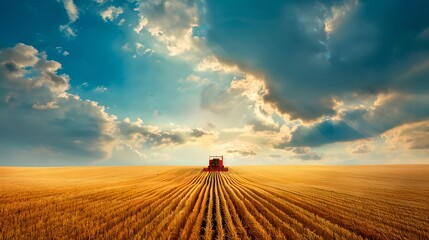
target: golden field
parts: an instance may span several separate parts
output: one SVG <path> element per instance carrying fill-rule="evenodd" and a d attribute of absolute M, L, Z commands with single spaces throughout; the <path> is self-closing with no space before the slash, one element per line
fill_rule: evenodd
<path fill-rule="evenodd" d="M 36 168 L 0 167 L 0 239 L 199 239 L 416 239 L 429 239 L 429 165 L 384 165 L 380 166 L 282 166 L 230 167 L 230 172 L 214 173 L 201 172 L 202 167 L 88 167 Z"/>

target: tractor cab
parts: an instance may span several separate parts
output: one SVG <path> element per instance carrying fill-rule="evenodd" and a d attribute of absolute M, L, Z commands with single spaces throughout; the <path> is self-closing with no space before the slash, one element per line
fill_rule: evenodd
<path fill-rule="evenodd" d="M 204 168 L 203 171 L 228 171 L 228 168 L 223 166 L 223 156 L 209 156 L 209 163 L 208 167 Z"/>

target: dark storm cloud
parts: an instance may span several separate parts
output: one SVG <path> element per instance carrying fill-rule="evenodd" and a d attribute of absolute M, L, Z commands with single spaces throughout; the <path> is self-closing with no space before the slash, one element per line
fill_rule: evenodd
<path fill-rule="evenodd" d="M 236 63 L 243 69 L 264 74 L 269 91 L 266 100 L 275 103 L 280 110 L 294 118 L 313 120 L 325 115 L 329 116 L 334 114 L 332 99 L 355 93 L 377 94 L 381 92 L 427 92 L 429 73 L 429 40 L 427 34 L 429 27 L 429 1 L 420 0 L 412 1 L 303 1 L 272 1 L 268 4 L 261 1 L 209 1 L 207 3 L 207 20 L 210 26 L 207 37 L 211 49 L 225 62 Z M 326 139 L 344 141 L 363 136 L 343 123 L 326 122 L 316 130 L 327 131 Z M 325 21 L 335 16 L 333 8 L 344 13 L 336 23 L 335 28 L 329 35 L 325 31 Z M 323 140 L 314 140 L 313 145 L 319 144 Z M 306 135 L 313 135 L 316 133 L 307 132 Z M 302 141 L 297 138 L 295 143 Z"/>
<path fill-rule="evenodd" d="M 365 129 L 358 129 L 363 127 L 360 125 L 364 122 L 361 116 L 365 113 L 362 111 L 356 111 L 348 114 L 352 116 L 346 115 L 343 120 L 327 120 L 312 126 L 301 126 L 296 129 L 292 134 L 292 139 L 276 146 L 278 148 L 283 148 L 289 146 L 318 146 L 326 143 L 348 141 L 363 138 L 370 137 L 372 132 Z"/>
<path fill-rule="evenodd" d="M 429 95 L 421 94 L 408 95 L 404 94 L 396 94 L 398 95 L 387 96 L 386 99 L 380 100 L 380 106 L 373 110 L 356 110 L 348 112 L 339 120 L 334 120 L 330 119 L 308 126 L 300 126 L 292 133 L 292 139 L 284 139 L 284 141 L 273 146 L 281 149 L 288 147 L 307 146 L 319 146 L 328 143 L 350 141 L 377 136 L 388 130 L 405 123 L 410 123 L 426 119 L 429 114 L 429 108 L 427 103 L 429 102 Z"/>

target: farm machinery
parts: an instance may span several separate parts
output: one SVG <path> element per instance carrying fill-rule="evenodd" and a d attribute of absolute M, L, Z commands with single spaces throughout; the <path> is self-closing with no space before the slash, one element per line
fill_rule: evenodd
<path fill-rule="evenodd" d="M 209 156 L 209 165 L 202 170 L 205 171 L 209 171 L 207 172 L 214 171 L 228 171 L 228 168 L 223 166 L 223 156 Z"/>

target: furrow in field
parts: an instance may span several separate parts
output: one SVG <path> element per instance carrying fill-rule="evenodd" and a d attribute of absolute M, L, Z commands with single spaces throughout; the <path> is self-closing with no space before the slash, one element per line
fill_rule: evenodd
<path fill-rule="evenodd" d="M 167 199 L 174 194 L 176 193 L 171 190 L 174 190 L 174 187 L 170 187 L 165 190 L 160 192 L 158 196 L 154 196 L 151 198 L 147 198 L 144 196 L 144 192 L 142 192 L 142 196 L 135 199 L 131 198 L 127 201 L 117 203 L 116 211 L 115 211 L 110 215 L 117 216 L 108 223 L 106 231 L 109 235 L 115 230 L 114 226 L 122 223 L 129 220 L 127 219 L 136 219 L 138 215 L 141 218 L 140 212 L 144 211 L 148 211 L 147 208 L 154 204 L 154 203 L 158 201 L 162 202 L 163 199 Z M 131 226 L 128 232 L 133 232 L 137 230 L 133 228 L 135 226 Z M 178 188 L 180 191 L 180 187 L 185 188 L 187 184 L 181 184 Z M 197 176 L 193 177 L 196 178 Z"/>
<path fill-rule="evenodd" d="M 207 185 L 203 183 L 207 180 L 205 175 L 204 177 L 201 184 L 201 189 L 198 193 L 197 200 L 194 206 L 190 206 L 192 207 L 192 211 L 191 211 L 189 216 L 186 216 L 186 221 L 184 226 L 181 230 L 180 234 L 179 239 L 189 239 L 192 230 L 197 218 L 200 211 L 201 206 L 204 199 L 205 192 L 207 188 Z"/>
<path fill-rule="evenodd" d="M 225 238 L 228 239 L 238 239 L 238 236 L 237 231 L 234 225 L 228 205 L 228 204 L 225 198 L 223 189 L 221 185 L 222 183 L 221 178 L 223 177 L 222 173 L 218 173 L 218 188 L 220 204 L 221 211 L 223 224 L 222 224 L 225 234 Z"/>
<path fill-rule="evenodd" d="M 251 214 L 245 204 L 237 195 L 231 187 L 230 185 L 229 178 L 225 177 L 225 188 L 227 192 L 231 197 L 231 201 L 233 202 L 234 206 L 236 206 L 237 214 L 241 216 L 243 220 L 243 223 L 246 227 L 247 233 L 251 238 L 258 239 L 269 239 L 270 237 L 265 230 L 261 224 L 256 220 L 255 216 Z"/>
<path fill-rule="evenodd" d="M 219 182 L 219 173 L 216 173 L 215 176 L 215 194 L 214 192 L 215 198 L 215 209 L 214 211 L 216 216 L 214 220 L 216 224 L 216 235 L 213 236 L 213 239 L 223 240 L 225 236 L 224 228 L 226 227 L 224 212 L 223 214 L 223 210 L 221 207 L 220 199 Z"/>
<path fill-rule="evenodd" d="M 202 184 L 198 184 L 190 196 L 186 201 L 183 207 L 183 209 L 178 211 L 175 215 L 175 219 L 167 228 L 169 232 L 168 237 L 162 236 L 162 238 L 177 239 L 180 237 L 181 232 L 185 226 L 185 225 L 191 216 L 194 208 L 196 204 L 198 204 L 197 200 L 198 201 L 200 193 L 201 192 L 204 185 Z"/>
<path fill-rule="evenodd" d="M 229 230 L 233 230 L 237 233 L 238 239 L 249 239 L 251 238 L 247 235 L 247 231 L 243 222 L 242 216 L 239 215 L 226 189 L 225 176 L 225 175 L 229 173 L 223 173 L 222 171 L 221 176 L 221 183 L 220 185 L 222 189 L 222 194 L 224 197 L 226 201 L 226 208 L 228 208 L 232 221 L 233 226 L 232 227 L 228 227 Z M 232 238 L 235 239 L 237 238 Z"/>
<path fill-rule="evenodd" d="M 323 218 L 314 214 L 314 212 L 308 210 L 299 205 L 295 204 L 297 202 L 290 202 L 288 197 L 286 199 L 284 194 L 279 194 L 260 187 L 256 184 L 247 183 L 253 187 L 248 189 L 254 193 L 254 194 L 264 199 L 283 212 L 292 218 L 295 219 L 307 228 L 326 238 L 337 237 L 344 237 L 350 239 L 359 239 L 360 237 L 355 233 L 351 232 L 346 228 L 342 227 Z M 304 199 L 301 199 L 301 205 L 311 204 Z"/>
<path fill-rule="evenodd" d="M 200 232 L 200 236 L 204 236 L 204 239 L 212 239 L 212 235 L 216 233 L 215 232 L 213 222 L 213 209 L 215 209 L 213 201 L 214 197 L 214 192 L 215 176 L 215 172 L 210 172 L 210 187 L 209 194 L 208 205 L 206 209 L 205 216 L 203 219 L 203 224 L 200 230 L 204 229 L 204 231 Z"/>
<path fill-rule="evenodd" d="M 138 208 L 137 214 L 138 218 L 133 225 L 129 226 L 129 232 L 139 234 L 145 236 L 152 231 L 151 228 L 153 227 L 156 220 L 164 217 L 168 214 L 165 210 L 168 205 L 173 197 L 177 195 L 181 196 L 186 193 L 186 189 L 189 187 L 185 184 L 179 186 L 181 187 L 175 187 L 173 186 L 169 188 L 168 193 L 163 196 L 160 196 L 156 201 L 148 202 L 144 205 L 140 204 L 135 204 Z"/>
<path fill-rule="evenodd" d="M 179 187 L 172 186 L 172 188 L 178 190 L 172 192 L 165 196 L 160 196 L 157 200 L 153 201 L 138 213 L 142 218 L 135 224 L 136 234 L 138 236 L 148 236 L 148 234 L 153 234 L 156 229 L 157 229 L 159 222 L 166 218 L 169 215 L 171 215 L 170 208 L 174 206 L 170 203 L 174 200 L 172 199 L 180 200 L 186 193 L 187 195 L 190 186 L 197 186 L 197 184 L 190 185 L 184 184 L 180 184 Z M 203 176 L 200 174 L 194 177 L 198 179 L 203 180 Z"/>
<path fill-rule="evenodd" d="M 229 185 L 233 191 L 234 191 L 238 198 L 242 200 L 247 210 L 256 220 L 267 233 L 273 238 L 284 239 L 285 237 L 280 226 L 279 222 L 274 221 L 274 219 L 279 219 L 275 216 L 266 208 L 251 196 L 245 193 L 244 189 L 243 191 L 244 186 L 238 184 L 229 176 L 226 178 L 229 179 Z M 293 236 L 297 237 L 297 235 L 290 233 L 291 238 Z"/>
<path fill-rule="evenodd" d="M 170 240 L 173 236 L 172 235 L 174 229 L 179 227 L 179 226 L 186 216 L 182 212 L 185 205 L 191 197 L 196 189 L 197 189 L 201 186 L 195 185 L 190 185 L 186 191 L 187 193 L 183 196 L 178 196 L 171 200 L 166 210 L 170 214 L 164 218 L 156 225 L 156 229 L 151 234 L 154 239 L 165 239 L 169 238 Z"/>
<path fill-rule="evenodd" d="M 373 190 L 369 187 L 364 190 L 368 193 L 364 196 L 359 196 L 352 194 L 322 189 L 318 187 L 307 187 L 303 192 L 303 189 L 293 191 L 271 186 L 264 184 L 258 184 L 264 186 L 264 189 L 271 189 L 282 194 L 295 199 L 294 203 L 308 210 L 315 209 L 314 213 L 330 221 L 342 226 L 363 236 L 374 238 L 379 235 L 382 236 L 382 232 L 389 232 L 394 236 L 408 235 L 407 236 L 417 235 L 422 232 L 418 227 L 425 217 L 419 213 L 425 212 L 423 205 L 420 205 L 422 209 L 416 208 L 418 206 L 414 200 L 412 206 L 402 200 L 395 198 L 389 200 L 385 199 L 389 194 L 381 193 L 383 189 Z M 251 178 L 242 176 L 247 181 L 251 182 Z M 416 212 L 416 214 L 409 215 L 410 211 Z M 323 212 L 319 211 L 323 208 Z"/>
<path fill-rule="evenodd" d="M 260 213 L 267 218 L 270 222 L 277 230 L 271 234 L 276 234 L 275 238 L 285 238 L 280 235 L 284 235 L 290 239 L 295 239 L 300 238 L 300 235 L 304 235 L 309 237 L 312 239 L 316 239 L 319 237 L 307 228 L 301 223 L 287 215 L 275 206 L 267 201 L 253 194 L 252 190 L 248 186 L 242 185 L 233 184 L 241 193 L 244 197 L 243 198 L 248 200 L 250 205 L 254 206 L 257 210 Z"/>
<path fill-rule="evenodd" d="M 201 236 L 201 232 L 203 221 L 207 207 L 208 198 L 210 186 L 210 181 L 211 177 L 208 173 L 205 178 L 204 185 L 206 185 L 205 192 L 204 190 L 204 195 L 198 215 L 195 221 L 191 232 L 190 239 L 196 239 L 200 237 Z"/>

